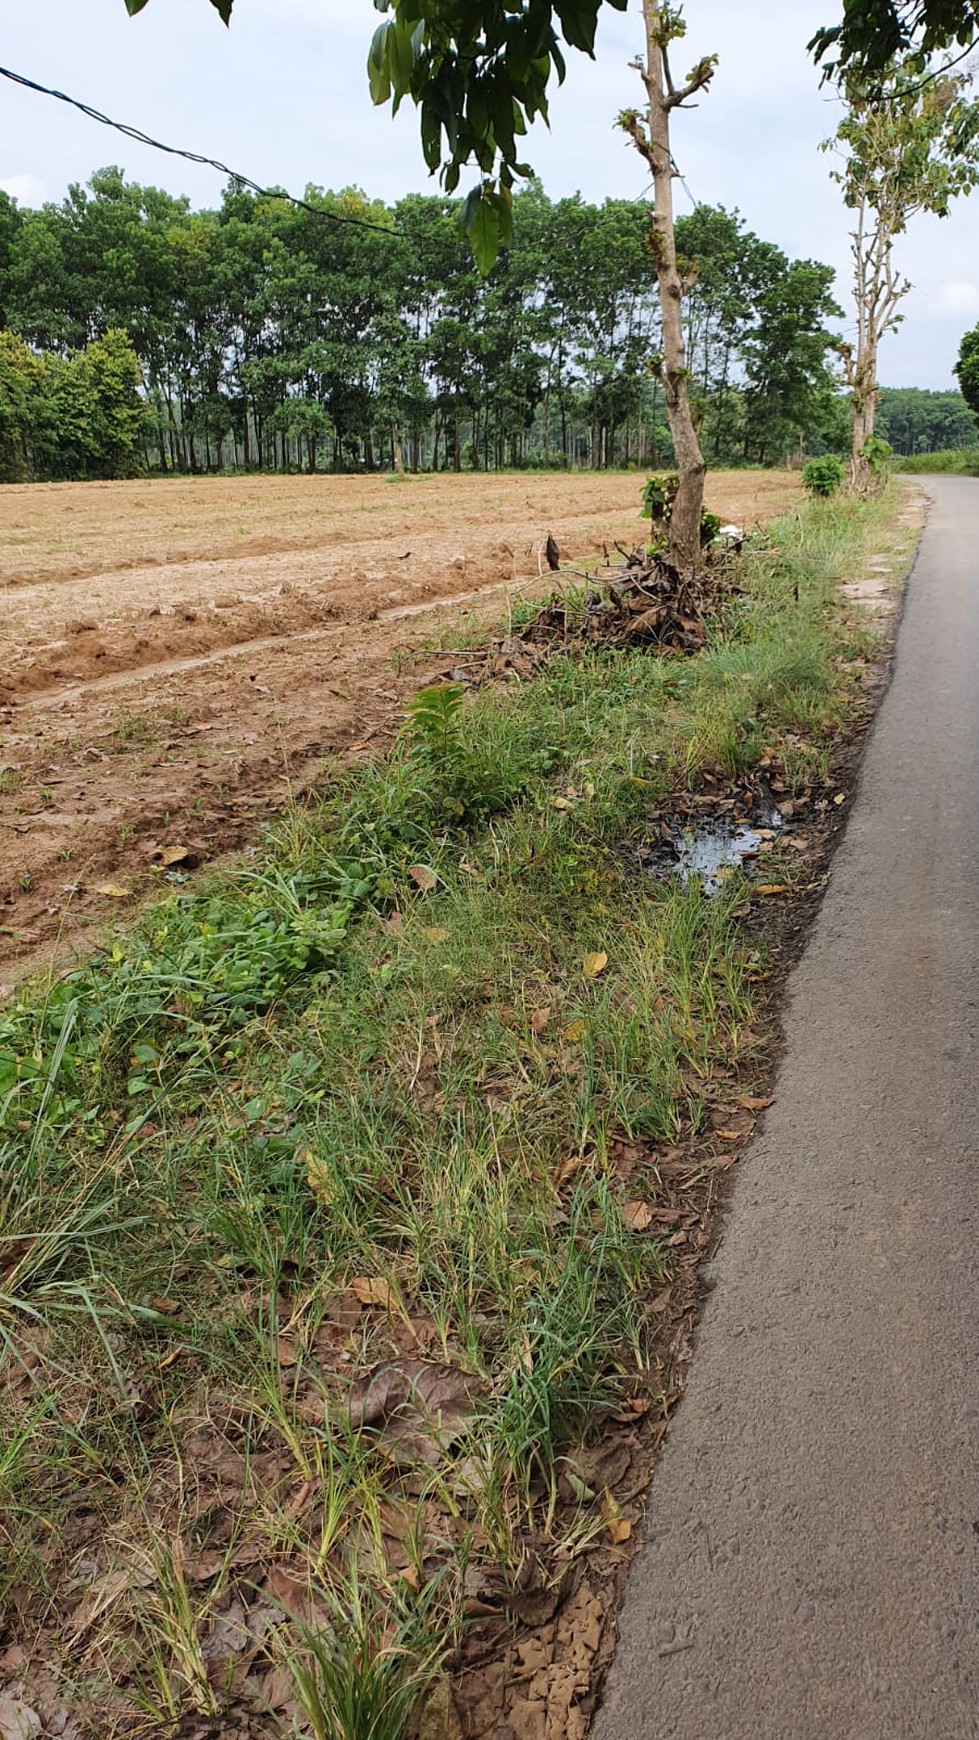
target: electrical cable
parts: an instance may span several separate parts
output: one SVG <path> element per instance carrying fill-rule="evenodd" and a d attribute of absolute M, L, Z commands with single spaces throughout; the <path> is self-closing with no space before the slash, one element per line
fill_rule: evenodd
<path fill-rule="evenodd" d="M 344 226 L 351 226 L 375 231 L 389 237 L 403 234 L 397 228 L 378 224 L 366 219 L 335 214 L 287 192 L 266 188 L 217 159 L 167 144 L 128 124 L 114 120 L 105 114 L 59 90 L 38 83 L 1 65 L 0 76 L 21 87 L 67 104 L 89 118 L 120 133 L 137 143 L 201 166 L 213 168 L 239 185 L 265 198 L 280 198 L 316 217 Z"/>

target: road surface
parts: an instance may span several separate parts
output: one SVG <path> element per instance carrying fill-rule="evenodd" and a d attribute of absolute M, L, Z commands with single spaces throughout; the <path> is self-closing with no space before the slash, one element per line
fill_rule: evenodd
<path fill-rule="evenodd" d="M 808 951 L 793 977 L 776 1101 L 738 1179 L 691 1375 L 652 1490 L 644 1544 L 631 1576 L 616 1656 L 594 1740 L 950 1740 L 979 1735 L 979 613 L 979 480 L 941 478 L 926 482 L 932 506 L 899 635 L 895 673 L 868 748 L 857 798 Z"/>

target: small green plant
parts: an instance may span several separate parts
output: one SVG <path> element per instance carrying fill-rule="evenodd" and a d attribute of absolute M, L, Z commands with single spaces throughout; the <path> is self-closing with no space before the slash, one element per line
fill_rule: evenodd
<path fill-rule="evenodd" d="M 884 438 L 874 434 L 868 437 L 864 445 L 862 455 L 875 477 L 882 481 L 886 479 L 893 456 L 893 449 L 890 443 Z"/>
<path fill-rule="evenodd" d="M 802 480 L 805 488 L 814 496 L 827 498 L 835 494 L 842 486 L 845 476 L 845 468 L 843 460 L 836 454 L 828 454 L 809 460 L 802 473 Z"/>
<path fill-rule="evenodd" d="M 445 770 L 458 763 L 462 752 L 461 713 L 466 691 L 460 682 L 428 686 L 421 690 L 407 706 L 408 732 L 410 743 L 434 764 Z"/>
<path fill-rule="evenodd" d="M 648 478 L 643 488 L 641 517 L 651 518 L 654 530 L 653 548 L 657 547 L 660 534 L 664 531 L 674 505 L 679 488 L 679 478 L 675 473 L 664 476 L 655 476 Z M 701 514 L 700 537 L 701 547 L 705 548 L 713 542 L 720 530 L 723 523 L 722 518 L 703 508 Z"/>
<path fill-rule="evenodd" d="M 387 1599 L 359 1582 L 354 1573 L 341 1598 L 327 1587 L 313 1590 L 315 1602 L 324 1610 L 324 1623 L 315 1628 L 296 1620 L 301 1646 L 284 1647 L 286 1667 L 292 1677 L 296 1698 L 313 1740 L 403 1740 L 410 1720 L 434 1681 L 448 1643 L 443 1627 L 434 1622 L 431 1585 L 422 1598 L 414 1599 L 392 1592 Z"/>
<path fill-rule="evenodd" d="M 141 745 L 150 738 L 152 728 L 151 723 L 145 716 L 125 707 L 120 707 L 116 717 L 115 735 L 120 744 Z"/>
<path fill-rule="evenodd" d="M 665 522 L 671 512 L 679 487 L 679 477 L 675 473 L 664 476 L 653 476 L 648 478 L 643 488 L 642 501 L 642 517 L 650 518 L 654 523 Z"/>

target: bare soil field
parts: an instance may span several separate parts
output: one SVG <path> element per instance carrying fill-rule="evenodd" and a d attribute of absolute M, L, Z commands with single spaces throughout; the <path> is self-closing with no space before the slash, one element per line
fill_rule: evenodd
<path fill-rule="evenodd" d="M 636 475 L 564 474 L 503 476 L 235 478 L 3 488 L 0 517 L 0 980 L 10 981 L 60 945 L 78 944 L 157 884 L 168 862 L 193 866 L 246 843 L 287 796 L 314 788 L 330 755 L 370 752 L 397 729 L 403 701 L 429 676 L 446 669 L 452 624 L 505 619 L 508 597 L 551 589 L 539 552 L 548 532 L 557 539 L 565 568 L 593 568 L 638 540 L 639 479 Z M 787 473 L 715 473 L 708 482 L 710 508 L 745 527 L 769 520 L 798 500 L 799 480 Z"/>

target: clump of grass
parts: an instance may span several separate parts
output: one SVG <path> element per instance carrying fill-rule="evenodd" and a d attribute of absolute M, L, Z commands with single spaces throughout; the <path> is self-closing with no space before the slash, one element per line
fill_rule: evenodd
<path fill-rule="evenodd" d="M 342 1597 L 326 1585 L 310 1590 L 320 1615 L 315 1626 L 300 1620 L 293 1622 L 288 1640 L 279 1644 L 310 1736 L 315 1740 L 403 1740 L 409 1721 L 435 1679 L 449 1644 L 448 1628 L 437 1620 L 430 1591 L 420 1599 L 388 1590 L 383 1598 L 371 1587 L 362 1585 L 355 1572 L 348 1579 Z"/>
<path fill-rule="evenodd" d="M 621 847 L 679 780 L 743 771 L 767 752 L 800 784 L 824 776 L 849 693 L 840 663 L 856 631 L 834 588 L 846 564 L 882 535 L 889 505 L 835 498 L 783 521 L 749 555 L 742 588 L 703 653 L 690 660 L 599 650 L 551 661 L 533 684 L 469 696 L 450 686 L 420 698 L 392 755 L 371 767 L 336 771 L 319 804 L 289 811 L 247 868 L 161 902 L 64 979 L 22 993 L 0 1020 L 0 1325 L 7 1376 L 27 1373 L 28 1395 L 0 1472 L 9 1494 L 14 1563 L 34 1565 L 70 1490 L 117 1532 L 142 1514 L 147 1491 L 207 1397 L 237 1424 L 243 1516 L 265 1564 L 283 1554 L 303 1577 L 326 1623 L 286 1615 L 279 1639 L 309 1731 L 318 1737 L 399 1736 L 452 1637 L 465 1572 L 518 1579 L 532 1554 L 581 1552 L 602 1518 L 587 1498 L 570 1519 L 560 1501 L 563 1462 L 646 1371 L 650 1346 L 646 1296 L 669 1276 L 669 1248 L 628 1226 L 616 1145 L 673 1142 L 697 1109 L 691 1084 L 742 1057 L 755 1010 L 737 914 L 744 892 L 735 877 L 717 899 L 632 876 Z M 98 1670 L 163 1723 L 220 1712 L 232 1680 L 201 1654 L 208 1613 L 183 1556 L 186 1531 L 158 1518 L 141 1597 Z M 385 1417 L 356 1419 L 356 1382 L 405 1363 L 443 1367 L 464 1397 L 456 1430 L 404 1465 L 393 1453 Z M 392 1573 L 383 1521 L 393 1505 L 412 1512 L 403 1563 Z M 71 1566 L 48 1553 L 35 1622 L 56 1607 Z M 256 1455 L 275 1457 L 279 1479 L 256 1500 L 247 1471 Z M 202 1500 L 198 1546 L 217 1524 Z M 52 1427 L 70 1406 L 70 1432 Z"/>

